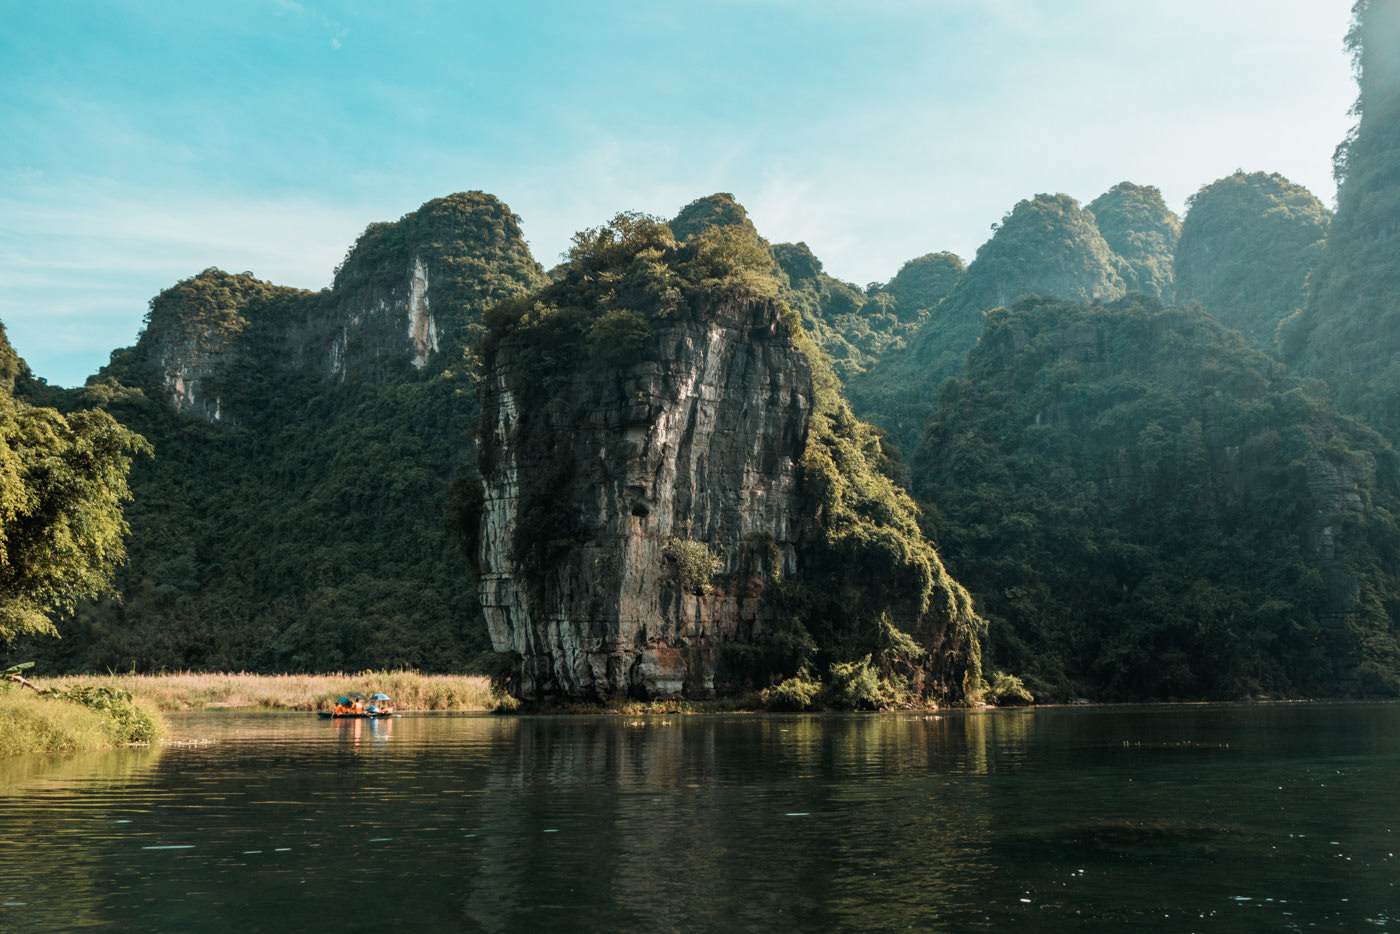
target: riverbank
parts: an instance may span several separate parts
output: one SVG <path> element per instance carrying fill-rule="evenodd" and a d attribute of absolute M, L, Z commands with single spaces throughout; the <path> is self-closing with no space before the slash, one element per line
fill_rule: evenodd
<path fill-rule="evenodd" d="M 30 753 L 48 753 L 99 750 L 134 744 L 148 744 L 158 741 L 164 732 L 163 717 L 150 700 L 127 692 L 88 685 L 69 687 L 59 696 L 26 689 L 16 681 L 0 685 L 0 759 Z"/>
<path fill-rule="evenodd" d="M 154 675 L 134 674 L 32 678 L 42 689 L 77 681 L 109 687 L 149 700 L 159 710 L 169 712 L 229 709 L 284 711 L 329 710 L 337 697 L 356 692 L 366 695 L 382 692 L 389 695 L 399 711 L 452 710 L 478 711 L 495 709 L 500 703 L 492 695 L 488 678 L 483 676 L 426 674 L 410 671 L 277 675 L 183 672 Z"/>
<path fill-rule="evenodd" d="M 29 753 L 75 752 L 157 741 L 164 730 L 162 713 L 223 710 L 313 711 L 330 709 L 337 697 L 357 692 L 362 694 L 387 693 L 399 711 L 486 711 L 514 705 L 492 695 L 488 677 L 474 675 L 430 675 L 409 671 L 302 675 L 273 675 L 183 672 L 157 675 L 123 674 L 34 677 L 26 680 L 36 691 L 12 680 L 0 685 L 0 758 Z M 55 689 L 68 696 L 62 699 L 48 694 Z"/>

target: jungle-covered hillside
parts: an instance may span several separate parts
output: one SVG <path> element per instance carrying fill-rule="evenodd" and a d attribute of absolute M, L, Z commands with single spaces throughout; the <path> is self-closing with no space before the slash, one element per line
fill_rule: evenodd
<path fill-rule="evenodd" d="M 781 305 L 822 389 L 811 442 L 830 456 L 800 465 L 811 488 L 844 489 L 821 521 L 857 515 L 844 546 L 858 550 L 895 526 L 908 554 L 940 561 L 987 625 L 982 668 L 1016 673 L 1043 699 L 1359 695 L 1400 696 L 1400 477 L 1400 66 L 1398 6 L 1359 0 L 1348 39 L 1359 83 L 1355 129 L 1337 146 L 1335 207 L 1263 165 L 1206 180 L 1178 217 L 1149 179 L 1125 180 L 1103 192 L 1008 192 L 1008 210 L 970 260 L 929 244 L 919 257 L 891 257 L 889 280 L 860 285 L 835 278 L 805 242 L 770 243 L 732 194 L 700 196 L 668 219 L 627 215 L 656 242 L 629 252 L 623 278 L 581 273 L 571 260 L 547 271 L 531 254 L 511 208 L 479 190 L 448 195 L 363 231 L 325 290 L 310 293 L 211 267 L 153 295 L 143 334 L 78 390 L 50 388 L 6 347 L 0 358 L 0 488 L 0 659 L 38 658 L 47 670 L 241 669 L 274 672 L 409 666 L 427 671 L 495 668 L 469 553 L 477 542 L 482 353 L 537 302 L 571 296 L 599 313 L 573 343 L 623 363 L 658 310 L 693 303 L 742 253 L 745 290 Z M 60 512 L 97 475 L 95 524 L 103 544 L 66 584 L 25 579 L 24 569 L 76 558 L 23 541 L 47 489 Z M 863 647 L 881 615 L 824 587 L 807 592 L 800 630 L 820 642 L 859 616 Z M 819 571 L 830 584 L 846 573 L 835 550 Z M 715 247 L 675 276 L 675 256 Z M 578 249 L 611 248 L 592 241 L 606 226 L 579 233 Z M 792 658 L 848 658 L 823 645 Z M 539 523 L 567 528 L 577 517 L 544 515 Z"/>

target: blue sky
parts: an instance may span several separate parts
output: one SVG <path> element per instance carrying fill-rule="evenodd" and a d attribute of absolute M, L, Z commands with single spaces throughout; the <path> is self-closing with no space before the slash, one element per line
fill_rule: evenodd
<path fill-rule="evenodd" d="M 1018 199 L 1061 191 L 1086 203 L 1119 181 L 1156 185 L 1178 213 L 1191 193 L 1238 168 L 1279 172 L 1332 205 L 1331 153 L 1346 131 L 1355 88 L 1343 46 L 1351 0 L 756 0 L 649 2 L 174 0 L 0 0 L 0 320 L 35 373 L 58 385 L 80 385 L 117 348 L 134 344 L 150 297 L 211 265 L 292 286 L 321 288 L 365 225 L 398 218 L 430 198 L 473 188 L 493 193 L 519 214 L 536 259 L 553 266 L 574 232 L 631 209 L 668 217 L 697 196 L 732 191 L 770 241 L 806 241 L 833 275 L 860 284 L 889 279 L 907 259 L 947 249 L 969 259 Z"/>

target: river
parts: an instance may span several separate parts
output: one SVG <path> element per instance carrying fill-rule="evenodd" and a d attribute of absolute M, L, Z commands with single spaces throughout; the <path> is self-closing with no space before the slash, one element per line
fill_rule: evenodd
<path fill-rule="evenodd" d="M 1389 702 L 1063 708 L 838 716 L 515 717 L 410 714 L 384 721 L 326 721 L 309 714 L 218 713 L 173 715 L 173 737 L 159 748 L 0 761 L 0 931 L 265 932 L 302 931 L 634 932 L 1095 931 L 1400 931 L 1400 706 Z"/>

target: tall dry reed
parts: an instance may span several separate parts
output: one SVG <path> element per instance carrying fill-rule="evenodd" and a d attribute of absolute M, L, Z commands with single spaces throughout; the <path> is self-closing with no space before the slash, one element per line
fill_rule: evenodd
<path fill-rule="evenodd" d="M 77 683 L 96 684 L 117 688 L 151 700 L 163 711 L 197 711 L 219 709 L 249 709 L 306 711 L 329 709 L 336 697 L 358 692 L 367 696 L 376 692 L 390 695 L 397 710 L 489 710 L 497 706 L 486 677 L 473 675 L 432 675 L 409 671 L 368 671 L 354 674 L 282 675 L 183 672 L 157 675 L 127 674 L 32 679 L 43 688 Z"/>

